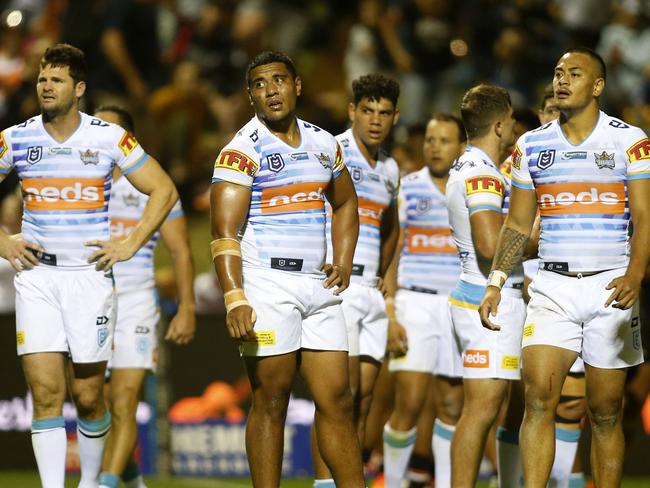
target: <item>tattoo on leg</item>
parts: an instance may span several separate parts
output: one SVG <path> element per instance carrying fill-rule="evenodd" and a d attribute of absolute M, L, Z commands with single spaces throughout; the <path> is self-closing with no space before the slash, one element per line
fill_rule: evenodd
<path fill-rule="evenodd" d="M 528 238 L 528 236 L 505 226 L 502 230 L 497 247 L 497 252 L 493 261 L 492 269 L 501 271 L 510 274 L 515 266 L 520 262 L 523 255 Z"/>

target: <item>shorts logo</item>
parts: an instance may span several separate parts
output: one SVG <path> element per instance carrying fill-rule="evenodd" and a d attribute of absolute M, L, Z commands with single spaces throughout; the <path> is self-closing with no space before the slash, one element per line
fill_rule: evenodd
<path fill-rule="evenodd" d="M 40 161 L 42 157 L 42 146 L 29 146 L 27 152 L 27 162 L 30 164 L 34 164 Z"/>
<path fill-rule="evenodd" d="M 615 153 L 609 154 L 604 151 L 600 154 L 594 153 L 595 161 L 596 166 L 600 169 L 614 169 L 615 165 Z"/>
<path fill-rule="evenodd" d="M 16 341 L 18 346 L 21 346 L 25 344 L 25 335 L 24 331 L 18 331 L 16 334 Z"/>
<path fill-rule="evenodd" d="M 523 338 L 528 338 L 533 336 L 534 334 L 535 328 L 535 324 L 533 323 L 529 323 L 524 326 L 523 331 Z"/>
<path fill-rule="evenodd" d="M 600 214 L 619 215 L 625 213 L 626 197 L 624 183 L 585 183 L 563 183 L 538 185 L 536 189 L 539 210 L 542 216 L 550 216 L 566 214 Z"/>
<path fill-rule="evenodd" d="M 134 135 L 127 131 L 125 131 L 121 139 L 118 144 L 118 146 L 121 150 L 126 157 L 138 146 L 138 142 Z"/>
<path fill-rule="evenodd" d="M 309 182 L 266 188 L 262 189 L 261 202 L 261 212 L 264 214 L 272 214 L 324 209 L 325 196 L 323 191 L 325 182 Z"/>
<path fill-rule="evenodd" d="M 368 224 L 376 227 L 380 226 L 382 218 L 386 205 L 373 201 L 359 198 L 358 203 L 358 208 L 359 220 L 361 224 Z"/>
<path fill-rule="evenodd" d="M 256 162 L 240 151 L 227 149 L 221 152 L 215 163 L 215 168 L 219 168 L 232 169 L 250 177 L 254 177 L 258 170 L 258 165 Z"/>
<path fill-rule="evenodd" d="M 24 178 L 21 184 L 25 202 L 25 207 L 29 210 L 99 210 L 104 208 L 104 178 Z"/>
<path fill-rule="evenodd" d="M 632 336 L 632 344 L 635 350 L 637 350 L 637 351 L 641 349 L 641 340 L 640 331 L 641 330 L 637 329 L 633 331 Z"/>
<path fill-rule="evenodd" d="M 489 350 L 467 350 L 463 352 L 463 361 L 464 367 L 471 368 L 489 368 L 490 363 L 489 358 Z"/>
<path fill-rule="evenodd" d="M 147 337 L 138 337 L 136 340 L 136 352 L 140 354 L 143 354 L 147 352 L 148 348 L 149 342 Z"/>
<path fill-rule="evenodd" d="M 521 168 L 522 153 L 517 144 L 515 147 L 512 154 L 512 165 L 515 169 L 520 170 Z"/>
<path fill-rule="evenodd" d="M 555 149 L 547 149 L 540 152 L 538 156 L 537 165 L 542 171 L 550 167 L 554 163 L 555 153 Z"/>
<path fill-rule="evenodd" d="M 644 138 L 632 145 L 626 152 L 629 159 L 630 163 L 640 160 L 650 159 L 650 142 L 648 138 Z"/>
<path fill-rule="evenodd" d="M 274 153 L 266 157 L 269 170 L 276 173 L 282 170 L 285 166 L 282 156 L 278 153 Z"/>
<path fill-rule="evenodd" d="M 101 348 L 102 347 L 104 346 L 107 340 L 109 334 L 108 333 L 108 328 L 104 327 L 103 327 L 99 329 L 98 329 L 97 333 L 98 339 L 98 344 Z"/>
<path fill-rule="evenodd" d="M 467 196 L 478 193 L 486 193 L 484 192 L 495 194 L 502 196 L 505 194 L 505 188 L 503 182 L 497 177 L 489 175 L 482 175 L 476 177 L 465 179 Z"/>
<path fill-rule="evenodd" d="M 259 346 L 272 346 L 276 344 L 276 340 L 275 331 L 271 330 L 272 331 L 255 331 L 256 335 L 255 339 L 250 341 L 245 341 L 248 343 L 256 344 Z"/>
<path fill-rule="evenodd" d="M 519 355 L 502 355 L 501 369 L 512 370 L 519 370 Z"/>
<path fill-rule="evenodd" d="M 435 228 L 413 227 L 406 227 L 406 237 L 407 249 L 410 254 L 456 254 L 458 251 L 449 228 Z"/>
<path fill-rule="evenodd" d="M 92 152 L 89 148 L 84 152 L 79 151 L 80 158 L 84 165 L 92 164 L 93 165 L 97 165 L 99 162 L 99 151 Z"/>
<path fill-rule="evenodd" d="M 96 325 L 99 326 L 107 324 L 109 322 L 109 318 L 106 316 L 98 316 L 96 319 Z"/>

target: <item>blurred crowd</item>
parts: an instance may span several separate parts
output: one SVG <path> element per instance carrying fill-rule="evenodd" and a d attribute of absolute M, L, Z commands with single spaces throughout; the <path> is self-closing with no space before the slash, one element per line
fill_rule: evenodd
<path fill-rule="evenodd" d="M 418 166 L 423 124 L 434 110 L 457 111 L 460 96 L 468 87 L 484 80 L 509 88 L 516 107 L 536 107 L 544 86 L 551 80 L 553 65 L 565 48 L 579 44 L 598 49 L 608 64 L 608 85 L 603 102 L 606 111 L 647 128 L 650 117 L 650 0 L 134 0 L 5 0 L 0 13 L 0 127 L 4 128 L 33 116 L 38 110 L 34 87 L 39 58 L 47 45 L 65 41 L 85 50 L 90 72 L 85 111 L 104 103 L 119 103 L 136 113 L 137 133 L 145 148 L 163 164 L 178 185 L 187 209 L 206 210 L 205 191 L 209 184 L 213 159 L 221 147 L 252 114 L 244 89 L 244 71 L 249 58 L 264 48 L 284 51 L 296 59 L 304 88 L 299 115 L 337 134 L 346 127 L 350 80 L 368 72 L 379 72 L 396 77 L 402 86 L 400 130 L 396 131 L 394 152 L 405 172 Z"/>

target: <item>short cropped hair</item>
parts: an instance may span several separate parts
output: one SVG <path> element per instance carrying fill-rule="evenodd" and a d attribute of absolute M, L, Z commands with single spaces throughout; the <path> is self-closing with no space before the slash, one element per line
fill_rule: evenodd
<path fill-rule="evenodd" d="M 398 82 L 393 79 L 387 77 L 380 74 L 367 74 L 357 79 L 352 82 L 353 102 L 356 106 L 363 98 L 378 101 L 382 98 L 390 100 L 396 107 L 400 92 L 400 87 Z"/>
<path fill-rule="evenodd" d="M 296 67 L 294 62 L 290 57 L 283 53 L 275 51 L 264 51 L 264 52 L 257 54 L 248 65 L 246 71 L 246 82 L 247 86 L 250 86 L 250 72 L 257 67 L 273 63 L 283 63 L 293 78 L 295 79 L 297 75 Z"/>
<path fill-rule="evenodd" d="M 460 118 L 454 114 L 450 113 L 442 112 L 438 112 L 440 113 L 435 113 L 431 116 L 430 121 L 435 120 L 443 122 L 450 122 L 456 124 L 458 129 L 459 137 L 459 141 L 462 143 L 466 142 L 467 138 L 467 135 L 464 124 Z"/>
<path fill-rule="evenodd" d="M 87 67 L 85 57 L 83 51 L 71 45 L 61 43 L 50 47 L 46 50 L 40 62 L 40 68 L 42 69 L 49 65 L 53 67 L 69 67 L 69 73 L 75 84 L 87 81 Z"/>
<path fill-rule="evenodd" d="M 507 113 L 511 106 L 511 99 L 507 90 L 499 86 L 486 84 L 481 84 L 472 88 L 466 92 L 462 99 L 461 106 L 461 117 L 469 139 L 481 137 L 487 134 L 491 125 L 500 117 Z"/>
<path fill-rule="evenodd" d="M 578 53 L 583 54 L 589 57 L 594 61 L 596 65 L 598 70 L 597 75 L 598 78 L 601 78 L 606 81 L 606 66 L 605 62 L 601 56 L 597 52 L 592 49 L 585 47 L 579 46 L 581 47 L 574 47 L 567 50 L 564 54 L 571 53 Z"/>
<path fill-rule="evenodd" d="M 134 134 L 135 130 L 135 125 L 133 117 L 125 108 L 115 105 L 101 105 L 95 109 L 94 113 L 105 112 L 111 112 L 117 115 L 119 119 L 119 125 L 129 132 Z"/>

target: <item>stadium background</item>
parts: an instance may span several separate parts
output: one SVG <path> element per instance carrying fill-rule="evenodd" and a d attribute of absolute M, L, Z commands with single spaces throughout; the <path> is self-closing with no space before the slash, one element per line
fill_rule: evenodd
<path fill-rule="evenodd" d="M 553 65 L 566 46 L 585 45 L 599 50 L 608 64 L 607 90 L 602 102 L 604 110 L 648 130 L 650 113 L 650 1 L 644 0 L 177 0 L 12 0 L 0 2 L 0 128 L 9 127 L 39 112 L 34 88 L 39 58 L 46 47 L 55 42 L 68 42 L 85 50 L 90 72 L 84 106 L 89 113 L 99 104 L 116 103 L 129 108 L 136 115 L 137 134 L 143 146 L 163 164 L 178 186 L 191 223 L 191 242 L 197 270 L 198 327 L 195 342 L 186 348 L 161 347 L 160 375 L 149 380 L 139 415 L 142 425 L 139 452 L 145 469 L 165 475 L 172 473 L 233 476 L 246 472 L 241 428 L 248 401 L 248 390 L 234 344 L 228 339 L 223 326 L 223 311 L 209 259 L 208 191 L 213 159 L 225 141 L 252 115 L 243 84 L 246 62 L 261 49 L 272 48 L 286 52 L 295 58 L 304 88 L 299 107 L 300 116 L 336 134 L 346 127 L 350 80 L 368 72 L 382 72 L 398 79 L 402 87 L 400 123 L 389 144 L 404 173 L 421 167 L 421 142 L 427 117 L 434 111 L 457 111 L 461 94 L 469 87 L 481 81 L 497 83 L 509 89 L 515 106 L 536 109 L 544 86 L 550 82 Z M 0 486 L 34 486 L 34 464 L 28 432 L 30 405 L 15 351 L 10 292 L 0 295 L 0 333 Z M 311 404 L 299 401 L 292 407 L 289 440 L 294 436 L 297 447 L 285 457 L 289 471 L 297 475 L 309 466 L 303 446 Z M 646 426 L 637 418 L 625 471 L 630 476 L 650 476 L 647 454 L 650 450 L 650 404 L 646 403 Z M 173 314 L 175 292 L 167 254 L 161 249 L 157 256 L 159 284 L 166 314 Z M 16 212 L 3 204 L 0 224 L 15 225 Z M 15 176 L 0 185 L 2 199 L 16 188 Z M 11 271 L 0 269 L 0 281 L 11 288 Z M 70 469 L 75 470 L 74 439 L 70 438 Z M 216 486 L 188 481 L 183 484 L 151 486 Z M 305 397 L 304 389 L 297 385 L 297 397 Z M 75 414 L 70 407 L 66 414 L 72 420 Z"/>

